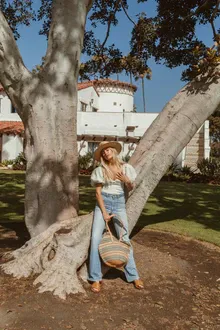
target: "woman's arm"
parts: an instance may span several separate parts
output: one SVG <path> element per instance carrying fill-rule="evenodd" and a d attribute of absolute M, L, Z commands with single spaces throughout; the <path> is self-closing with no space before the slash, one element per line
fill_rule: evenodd
<path fill-rule="evenodd" d="M 127 176 L 126 176 L 128 180 L 128 181 L 125 182 L 125 184 L 129 192 L 133 190 L 135 185 L 133 185 L 135 184 L 131 182 Z"/>
<path fill-rule="evenodd" d="M 102 188 L 102 184 L 96 184 L 96 199 L 101 210 L 103 215 L 104 220 L 107 221 L 111 220 L 111 218 L 115 215 L 109 215 L 107 211 L 106 210 L 103 199 L 101 193 Z"/>

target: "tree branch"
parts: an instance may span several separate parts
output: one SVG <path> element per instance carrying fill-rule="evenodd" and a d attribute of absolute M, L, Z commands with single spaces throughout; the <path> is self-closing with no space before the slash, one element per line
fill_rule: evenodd
<path fill-rule="evenodd" d="M 54 0 L 52 8 L 52 18 L 48 41 L 48 47 L 43 68 L 47 73 L 50 84 L 59 86 L 67 83 L 72 86 L 77 79 L 78 75 L 81 52 L 83 46 L 84 34 L 86 19 L 89 7 L 92 3 L 92 1 L 84 0 L 64 0 L 62 1 Z M 72 77 L 72 82 L 68 80 L 71 75 Z"/>
<path fill-rule="evenodd" d="M 210 23 L 211 25 L 214 38 L 215 39 L 217 34 L 216 31 L 214 24 L 213 20 L 212 22 L 211 20 Z"/>
<path fill-rule="evenodd" d="M 122 1 L 122 6 L 123 10 L 129 21 L 131 21 L 134 25 L 135 27 L 136 25 L 136 24 L 129 15 Z"/>
<path fill-rule="evenodd" d="M 25 81 L 30 78 L 31 74 L 30 73 L 25 66 L 22 59 L 12 32 L 1 10 L 0 11 L 0 80 L 6 92 L 9 96 L 13 104 L 17 109 L 20 115 L 22 115 L 21 105 L 23 100 L 22 93 L 22 87 Z"/>
<path fill-rule="evenodd" d="M 196 16 L 200 13 L 201 9 L 202 9 L 208 4 L 209 0 L 205 0 L 197 7 L 198 8 L 189 15 L 184 18 L 184 20 L 193 17 L 191 16 Z"/>
<path fill-rule="evenodd" d="M 216 41 L 216 37 L 217 35 L 216 30 L 214 25 L 214 21 L 216 17 L 216 16 L 218 13 L 219 12 L 220 0 L 217 0 L 215 9 L 214 10 L 212 14 L 210 19 L 210 23 L 212 28 L 214 38 Z"/>
<path fill-rule="evenodd" d="M 111 14 L 110 14 L 108 23 L 106 36 L 104 41 L 101 46 L 101 49 L 103 49 L 108 39 L 110 34 L 110 30 L 112 22 L 115 17 L 116 13 L 118 9 L 119 4 L 123 2 L 120 0 L 118 0 L 115 5 L 115 8 L 113 13 Z"/>

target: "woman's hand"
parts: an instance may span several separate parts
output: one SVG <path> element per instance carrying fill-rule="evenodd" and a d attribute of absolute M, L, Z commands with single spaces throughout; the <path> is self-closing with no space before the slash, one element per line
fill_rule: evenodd
<path fill-rule="evenodd" d="M 116 175 L 116 179 L 120 180 L 122 183 L 123 181 L 128 190 L 129 191 L 133 190 L 134 186 L 134 185 L 130 180 L 125 174 L 122 173 L 124 172 L 118 172 Z"/>
<path fill-rule="evenodd" d="M 109 222 L 112 218 L 113 216 L 114 218 L 115 214 L 111 214 L 111 215 L 107 213 L 103 213 L 103 217 L 106 222 Z"/>
<path fill-rule="evenodd" d="M 116 175 L 116 179 L 117 179 L 125 183 L 126 184 L 127 184 L 131 183 L 128 177 L 122 172 L 118 172 Z"/>

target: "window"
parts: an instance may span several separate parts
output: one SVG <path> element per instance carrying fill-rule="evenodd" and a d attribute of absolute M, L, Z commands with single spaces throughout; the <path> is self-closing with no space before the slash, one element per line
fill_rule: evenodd
<path fill-rule="evenodd" d="M 14 106 L 11 104 L 11 113 L 17 113 L 17 112 Z"/>
<path fill-rule="evenodd" d="M 80 111 L 86 112 L 87 104 L 83 102 L 80 102 Z"/>
<path fill-rule="evenodd" d="M 99 110 L 97 108 L 93 107 L 92 108 L 92 112 L 97 112 Z"/>
<path fill-rule="evenodd" d="M 98 147 L 98 143 L 96 142 L 88 142 L 88 152 L 94 153 L 94 152 L 97 148 Z"/>

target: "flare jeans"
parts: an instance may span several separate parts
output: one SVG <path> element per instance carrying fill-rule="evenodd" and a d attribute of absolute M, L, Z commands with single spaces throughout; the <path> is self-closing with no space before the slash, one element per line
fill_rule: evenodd
<path fill-rule="evenodd" d="M 96 204 L 94 215 L 92 231 L 91 240 L 90 250 L 89 267 L 89 280 L 94 282 L 102 280 L 101 263 L 98 247 L 101 241 L 103 233 L 105 229 L 105 221 L 102 214 L 100 207 Z M 116 233 L 119 238 L 122 229 L 122 239 L 130 243 L 128 232 L 128 227 L 127 216 L 125 206 L 125 198 L 124 193 L 119 195 L 110 194 L 102 192 L 102 196 L 106 210 L 110 214 L 114 214 L 119 217 L 123 224 L 126 230 L 121 227 L 117 220 L 113 218 L 114 225 Z M 124 269 L 125 276 L 128 282 L 131 282 L 139 278 L 134 259 L 133 254 L 133 249 L 131 245 L 129 259 L 127 264 Z"/>

